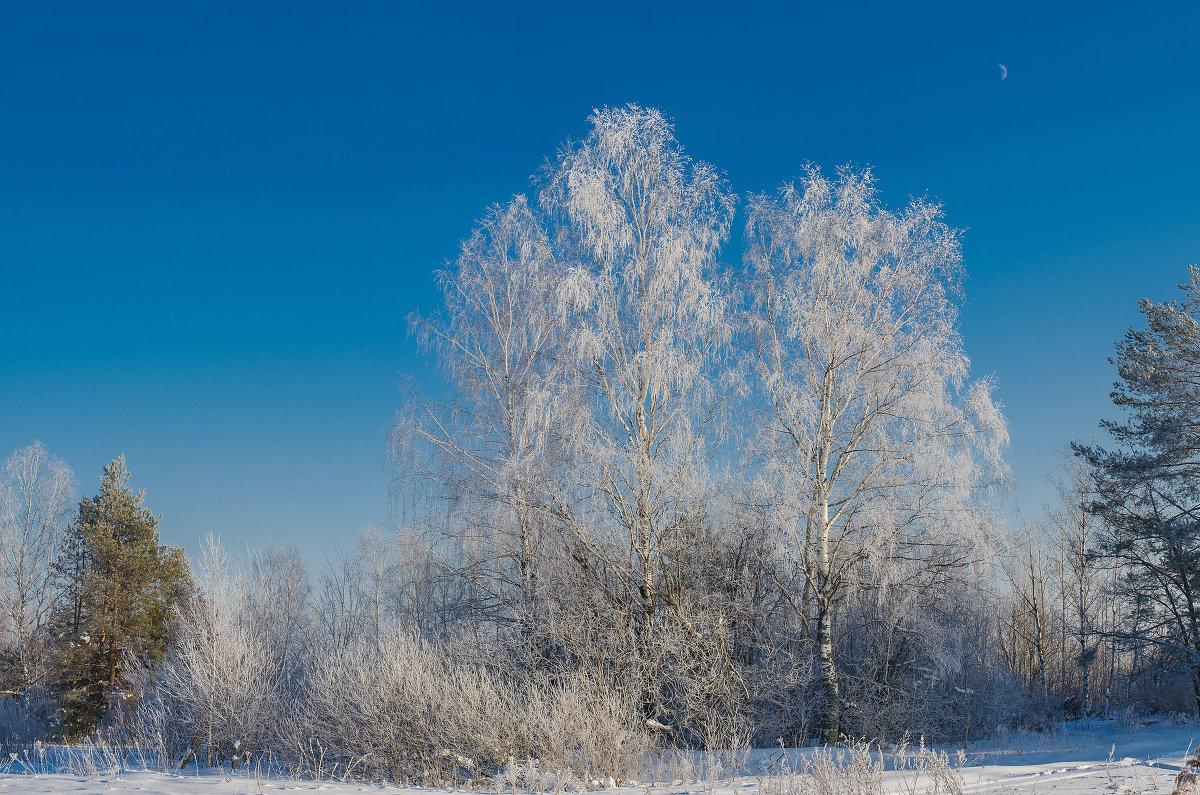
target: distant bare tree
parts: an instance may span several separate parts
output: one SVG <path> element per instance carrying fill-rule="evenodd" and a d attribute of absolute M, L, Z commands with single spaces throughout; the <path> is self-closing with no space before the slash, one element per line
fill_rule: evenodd
<path fill-rule="evenodd" d="M 364 631 L 368 637 L 378 641 L 386 631 L 393 627 L 398 613 L 394 600 L 393 585 L 399 576 L 400 556 L 396 537 L 386 536 L 372 524 L 358 533 L 357 556 L 359 561 L 361 586 L 363 593 Z"/>
<path fill-rule="evenodd" d="M 372 524 L 359 532 L 356 546 L 352 550 L 337 549 L 321 571 L 314 606 L 317 631 L 323 641 L 337 648 L 345 648 L 358 642 L 375 643 L 399 629 L 412 632 L 422 631 L 433 637 L 443 637 L 449 634 L 438 622 L 438 615 L 463 592 L 464 581 L 441 565 L 454 557 L 445 551 L 434 552 L 425 543 L 425 537 L 405 533 L 385 534 Z M 448 587 L 453 595 L 448 599 L 437 592 Z"/>
<path fill-rule="evenodd" d="M 1016 540 L 1015 546 L 1004 567 L 1012 589 L 1012 600 L 1004 619 L 1011 665 L 1023 678 L 1027 684 L 1036 685 L 1043 703 L 1049 700 L 1048 657 L 1051 649 L 1055 646 L 1051 607 L 1052 591 L 1047 590 L 1052 581 L 1053 556 L 1049 554 L 1051 545 L 1043 526 L 1028 527 Z"/>
<path fill-rule="evenodd" d="M 457 560 L 460 554 L 445 547 L 458 547 L 462 539 L 436 534 L 432 543 L 429 535 L 405 528 L 397 531 L 393 540 L 395 557 L 392 576 L 387 583 L 387 605 L 398 626 L 428 638 L 446 638 L 460 625 L 460 611 L 475 589 L 470 581 L 455 575 L 459 567 L 452 565 L 447 569 L 444 562 Z"/>
<path fill-rule="evenodd" d="M 252 556 L 250 563 L 253 585 L 250 591 L 249 616 L 254 634 L 261 639 L 274 656 L 274 664 L 281 676 L 291 679 L 296 677 L 302 664 L 305 647 L 311 640 L 312 625 L 311 596 L 312 589 L 308 566 L 296 545 L 293 543 L 281 548 L 271 547 Z"/>
<path fill-rule="evenodd" d="M 1063 476 L 1052 481 L 1058 497 L 1057 505 L 1049 510 L 1047 516 L 1057 535 L 1056 540 L 1061 563 L 1062 601 L 1064 608 L 1063 636 L 1072 638 L 1078 646 L 1074 659 L 1080 680 L 1079 703 L 1080 717 L 1087 717 L 1091 698 L 1091 668 L 1100 650 L 1099 614 L 1104 593 L 1100 582 L 1104 564 L 1096 549 L 1102 531 L 1100 518 L 1088 509 L 1093 494 L 1095 472 L 1084 457 L 1073 456 L 1064 463 Z"/>
<path fill-rule="evenodd" d="M 71 517 L 74 495 L 74 476 L 66 464 L 49 454 L 39 441 L 14 452 L 5 462 L 0 474 L 0 622 L 0 642 L 10 641 L 16 654 L 17 672 L 15 688 L 25 694 L 45 673 L 41 634 L 49 619 L 55 595 L 55 561 Z M 10 638 L 4 638 L 6 628 Z"/>
<path fill-rule="evenodd" d="M 363 587 L 360 562 L 354 554 L 338 550 L 327 562 L 319 575 L 315 611 L 317 634 L 322 644 L 327 644 L 336 649 L 346 648 L 363 637 L 366 626 L 369 607 Z"/>

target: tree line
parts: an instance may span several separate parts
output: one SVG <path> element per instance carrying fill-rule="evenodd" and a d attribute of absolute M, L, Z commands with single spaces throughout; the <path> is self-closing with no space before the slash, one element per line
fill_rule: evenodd
<path fill-rule="evenodd" d="M 5 687 L 39 731 L 74 737 L 102 725 L 158 747 L 178 765 L 271 754 L 311 770 L 331 763 L 396 780 L 458 780 L 527 756 L 620 779 L 647 748 L 915 736 L 957 741 L 1134 704 L 1159 709 L 1200 708 L 1200 543 L 1194 523 L 1200 298 L 1195 268 L 1183 302 L 1141 303 L 1147 324 L 1117 344 L 1114 402 L 1126 419 L 1103 423 L 1115 446 L 1074 444 L 1065 459 L 1054 506 L 1018 531 L 1002 516 L 1007 430 L 989 379 L 971 379 L 957 320 L 963 271 L 959 234 L 924 197 L 887 209 L 868 169 L 806 170 L 801 180 L 739 202 L 720 170 L 687 156 L 659 111 L 632 106 L 595 111 L 589 133 L 548 160 L 529 193 L 488 209 L 439 278 L 441 311 L 409 316 L 410 328 L 439 369 L 437 388 L 408 383 L 389 438 L 399 529 L 367 532 L 320 571 L 315 584 L 294 547 L 236 559 L 210 538 L 189 570 L 179 550 L 159 546 L 155 526 L 118 459 L 69 524 L 70 473 L 37 445 L 13 455 L 0 494 L 6 542 L 0 549 Z M 739 218 L 744 255 L 738 268 L 721 260 Z M 36 489 L 18 476 L 32 467 Z"/>

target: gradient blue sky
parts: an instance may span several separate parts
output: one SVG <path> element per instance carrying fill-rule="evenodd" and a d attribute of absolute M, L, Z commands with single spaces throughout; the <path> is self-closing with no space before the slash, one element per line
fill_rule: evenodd
<path fill-rule="evenodd" d="M 966 297 L 961 329 L 977 375 L 994 374 L 1010 423 L 1017 506 L 1033 516 L 1049 494 L 1043 482 L 1067 439 L 1092 436 L 1109 406 L 1112 344 L 1137 317 L 1137 297 L 1167 298 L 1200 256 L 1200 4 L 1073 4 L 702 4 L 406 5 L 402 3 L 10 3 L 0 36 L 0 455 L 38 438 L 76 470 L 82 491 L 94 492 L 103 463 L 123 451 L 167 541 L 190 547 L 209 530 L 235 545 L 297 542 L 313 562 L 367 523 L 388 521 L 384 432 L 398 401 L 396 382 L 429 366 L 405 335 L 405 314 L 437 307 L 431 271 L 452 256 L 484 206 L 526 189 L 529 177 L 564 138 L 583 136 L 591 108 L 634 101 L 663 109 L 689 153 L 725 169 L 738 194 L 768 190 L 800 174 L 804 163 L 872 165 L 890 204 L 924 192 L 945 202 L 949 222 L 965 229 Z"/>

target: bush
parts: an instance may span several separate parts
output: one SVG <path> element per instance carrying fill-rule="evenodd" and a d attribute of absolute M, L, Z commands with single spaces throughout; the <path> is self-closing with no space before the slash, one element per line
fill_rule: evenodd
<path fill-rule="evenodd" d="M 309 773 L 339 769 L 341 774 L 408 782 L 440 784 L 493 777 L 515 760 L 537 760 L 540 769 L 629 778 L 651 746 L 646 730 L 635 723 L 636 708 L 619 692 L 608 692 L 586 678 L 554 683 L 508 677 L 479 663 L 455 659 L 448 651 L 401 632 L 378 642 L 327 653 L 314 662 L 305 697 L 308 719 L 296 721 L 291 730 L 290 751 L 303 760 Z"/>

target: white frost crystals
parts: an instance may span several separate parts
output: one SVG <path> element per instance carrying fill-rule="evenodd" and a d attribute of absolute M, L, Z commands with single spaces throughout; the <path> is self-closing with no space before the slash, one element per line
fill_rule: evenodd
<path fill-rule="evenodd" d="M 944 223 L 939 205 L 919 199 L 894 212 L 882 206 L 869 173 L 844 169 L 832 180 L 812 168 L 801 183 L 747 202 L 744 271 L 721 261 L 737 216 L 737 198 L 721 171 L 687 155 L 661 112 L 632 105 L 595 111 L 583 139 L 565 145 L 535 181 L 536 197 L 519 196 L 488 211 L 441 278 L 445 313 L 411 319 L 414 333 L 436 357 L 446 382 L 440 401 L 411 392 L 393 431 L 393 459 L 419 535 L 460 595 L 429 604 L 447 616 L 427 623 L 448 637 L 489 637 L 487 654 L 514 654 L 517 677 L 581 672 L 616 689 L 636 707 L 630 743 L 675 742 L 721 747 L 755 731 L 837 740 L 844 713 L 848 729 L 882 735 L 912 727 L 902 711 L 936 696 L 947 704 L 940 726 L 962 729 L 954 686 L 977 688 L 988 675 L 963 671 L 970 610 L 930 611 L 931 600 L 970 606 L 994 512 L 987 486 L 1004 479 L 1005 424 L 986 380 L 972 382 L 956 324 L 961 255 L 958 232 Z M 855 633 L 857 644 L 838 647 L 838 638 Z M 903 654 L 885 647 L 903 637 Z M 818 728 L 809 708 L 825 710 Z"/>
<path fill-rule="evenodd" d="M 708 467 L 714 451 L 723 364 L 733 330 L 728 293 L 714 277 L 720 245 L 728 238 L 736 199 L 713 166 L 687 158 L 660 112 L 633 107 L 596 112 L 591 135 L 565 151 L 550 173 L 540 201 L 555 222 L 564 275 L 559 287 L 561 385 L 577 412 L 557 420 L 578 467 L 576 479 L 588 485 L 557 518 L 592 562 L 589 571 L 608 571 L 617 583 L 604 585 L 615 623 L 632 627 L 632 652 L 639 677 L 653 676 L 641 662 L 650 655 L 654 617 L 665 605 L 693 636 L 683 605 L 668 585 L 666 551 L 696 517 L 709 509 L 714 479 Z"/>
<path fill-rule="evenodd" d="M 803 599 L 791 603 L 815 624 L 825 708 L 821 731 L 830 742 L 839 736 L 838 681 L 831 621 L 864 567 L 894 585 L 912 577 L 913 564 L 950 568 L 971 562 L 989 516 L 988 504 L 974 499 L 977 488 L 1003 472 L 1001 453 L 1008 435 L 988 382 L 965 383 L 969 363 L 957 334 L 955 303 L 961 257 L 957 233 L 942 222 L 940 206 L 914 199 L 900 214 L 881 207 L 870 173 L 841 169 L 835 182 L 811 167 L 800 188 L 788 184 L 775 196 L 754 196 L 748 211 L 746 260 L 753 283 L 754 305 L 748 314 L 755 347 L 754 363 L 767 407 L 757 432 L 755 489 L 777 534 L 779 548 L 799 573 Z"/>

